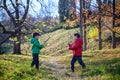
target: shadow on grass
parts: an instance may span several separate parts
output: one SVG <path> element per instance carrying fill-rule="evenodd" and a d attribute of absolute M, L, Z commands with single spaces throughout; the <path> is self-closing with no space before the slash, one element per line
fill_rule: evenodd
<path fill-rule="evenodd" d="M 83 55 L 83 57 L 88 57 L 89 58 L 94 56 L 92 55 Z"/>

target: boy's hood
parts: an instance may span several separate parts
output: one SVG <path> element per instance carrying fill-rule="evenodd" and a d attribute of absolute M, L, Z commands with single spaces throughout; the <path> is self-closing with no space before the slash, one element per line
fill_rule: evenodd
<path fill-rule="evenodd" d="M 35 38 L 31 38 L 30 41 L 32 45 L 35 41 L 36 40 L 38 39 Z"/>

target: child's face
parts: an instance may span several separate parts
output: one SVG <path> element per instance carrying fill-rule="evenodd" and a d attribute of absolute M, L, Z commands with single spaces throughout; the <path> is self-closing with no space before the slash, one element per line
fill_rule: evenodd
<path fill-rule="evenodd" d="M 37 40 L 39 37 L 40 36 L 36 36 Z"/>
<path fill-rule="evenodd" d="M 77 39 L 76 35 L 75 37 L 74 35 L 74 39 Z"/>

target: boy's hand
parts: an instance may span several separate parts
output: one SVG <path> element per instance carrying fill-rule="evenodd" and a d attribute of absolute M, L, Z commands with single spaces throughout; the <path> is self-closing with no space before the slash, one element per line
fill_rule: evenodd
<path fill-rule="evenodd" d="M 73 45 L 69 43 L 68 44 L 69 47 Z"/>
<path fill-rule="evenodd" d="M 72 44 L 68 43 L 69 46 Z"/>
<path fill-rule="evenodd" d="M 72 44 L 68 43 L 68 47 L 69 51 L 71 46 L 72 48 Z"/>

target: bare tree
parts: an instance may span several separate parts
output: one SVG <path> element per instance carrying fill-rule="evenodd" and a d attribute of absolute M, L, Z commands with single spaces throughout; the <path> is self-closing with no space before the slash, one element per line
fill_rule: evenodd
<path fill-rule="evenodd" d="M 6 31 L 6 30 L 5 26 L 0 26 L 1 27 L 3 28 L 4 32 L 4 33 L 10 34 L 10 36 L 6 38 L 3 42 L 0 43 L 0 45 L 3 43 L 12 36 L 14 35 L 17 39 L 18 40 L 14 42 L 14 48 L 13 53 L 16 54 L 21 54 L 21 46 L 20 48 L 21 40 L 21 34 L 22 24 L 24 23 L 28 13 L 29 6 L 30 0 L 26 0 L 26 4 L 25 2 L 22 2 L 22 0 L 8 0 L 10 1 L 6 0 L 1 0 L 2 4 L 1 2 L 0 8 L 4 9 L 6 13 L 7 13 L 10 18 L 10 19 L 12 22 L 14 26 L 14 32 L 12 31 L 9 32 L 11 33 L 7 33 L 10 31 Z"/>

